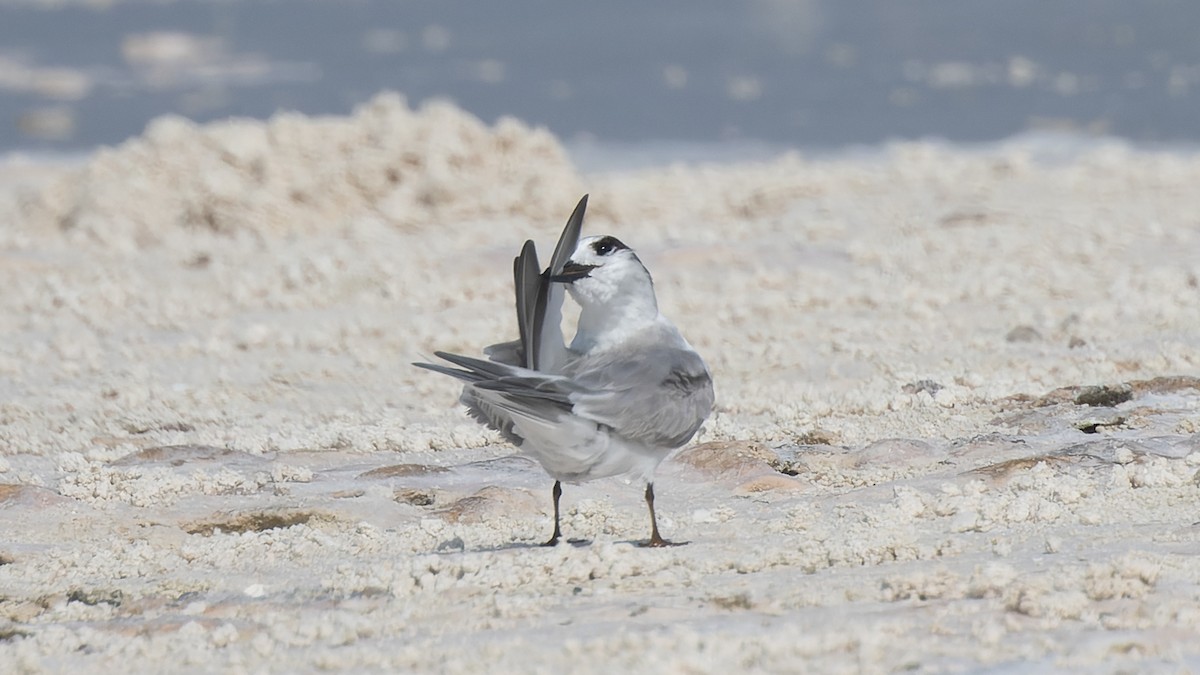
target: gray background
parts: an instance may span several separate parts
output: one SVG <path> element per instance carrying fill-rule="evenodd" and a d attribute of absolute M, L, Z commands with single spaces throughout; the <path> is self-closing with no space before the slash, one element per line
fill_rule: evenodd
<path fill-rule="evenodd" d="M 120 2 L 104 8 L 0 1 L 0 149 L 71 151 L 117 142 L 140 132 L 149 118 L 171 111 L 202 121 L 233 115 L 265 117 L 280 109 L 343 114 L 381 89 L 401 90 L 414 104 L 430 97 L 446 97 L 490 122 L 505 113 L 549 128 L 567 141 L 609 143 L 754 141 L 805 148 L 835 148 L 902 138 L 938 137 L 956 141 L 985 141 L 1041 129 L 1121 136 L 1142 143 L 1194 143 L 1200 136 L 1200 3 L 1193 0 L 931 0 L 687 1 L 575 3 L 533 0 L 486 3 L 457 0 L 351 1 L 192 0 L 162 3 Z M 181 32 L 208 46 L 199 57 L 140 60 L 129 45 L 155 32 Z M 86 80 L 85 91 L 46 91 L 39 85 L 63 68 Z"/>

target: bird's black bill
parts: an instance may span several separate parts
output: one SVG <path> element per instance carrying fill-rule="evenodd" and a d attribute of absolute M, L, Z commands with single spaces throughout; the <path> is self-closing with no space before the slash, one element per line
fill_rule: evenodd
<path fill-rule="evenodd" d="M 550 277 L 550 281 L 555 282 L 570 283 L 582 278 L 589 276 L 590 271 L 596 267 L 595 265 L 579 264 L 569 260 L 563 267 L 561 273 Z"/>

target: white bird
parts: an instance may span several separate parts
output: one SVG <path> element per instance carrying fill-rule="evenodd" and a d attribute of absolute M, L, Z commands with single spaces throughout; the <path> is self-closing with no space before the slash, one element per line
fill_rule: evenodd
<path fill-rule="evenodd" d="M 548 268 L 540 274 L 534 243 L 528 240 L 514 263 L 519 340 L 485 348 L 490 361 L 437 351 L 436 355 L 457 367 L 424 363 L 413 364 L 466 381 L 460 400 L 473 418 L 495 429 L 553 476 L 554 532 L 545 545 L 556 545 L 560 539 L 559 508 L 562 482 L 575 483 L 617 475 L 646 482 L 645 495 L 651 518 L 651 537 L 644 545 L 659 547 L 673 544 L 660 536 L 654 509 L 653 476 L 658 465 L 672 451 L 687 444 L 710 414 L 715 397 L 709 368 L 670 321 L 659 312 L 651 276 L 633 250 L 612 236 L 579 237 L 588 196 L 584 195 L 565 227 Z M 564 285 L 581 308 L 575 337 L 567 348 L 561 330 Z"/>

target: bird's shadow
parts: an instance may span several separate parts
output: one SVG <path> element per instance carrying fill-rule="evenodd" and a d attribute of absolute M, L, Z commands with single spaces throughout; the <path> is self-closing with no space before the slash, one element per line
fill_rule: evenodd
<path fill-rule="evenodd" d="M 557 548 L 557 546 L 548 546 L 542 543 L 518 541 L 492 547 L 474 548 L 468 549 L 460 538 L 456 538 L 439 544 L 433 553 L 441 555 L 449 555 L 471 553 L 482 553 L 521 550 L 532 550 L 550 548 Z M 691 541 L 666 541 L 662 544 L 656 546 L 651 544 L 649 540 L 620 540 L 615 543 L 628 544 L 636 548 L 673 548 L 689 545 Z M 562 543 L 573 548 L 586 548 L 592 544 L 594 540 L 586 539 L 566 539 Z"/>
<path fill-rule="evenodd" d="M 618 543 L 626 543 L 638 548 L 648 549 L 657 548 L 672 548 L 685 546 L 691 543 L 690 541 L 673 541 L 665 540 L 660 544 L 653 544 L 648 540 L 625 540 Z"/>

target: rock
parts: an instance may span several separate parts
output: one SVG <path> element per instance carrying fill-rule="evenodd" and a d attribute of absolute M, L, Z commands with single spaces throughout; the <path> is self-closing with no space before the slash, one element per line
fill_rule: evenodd
<path fill-rule="evenodd" d="M 686 448 L 674 456 L 673 461 L 696 469 L 710 477 L 720 479 L 742 479 L 759 475 L 767 475 L 777 473 L 774 467 L 779 461 L 778 456 L 761 443 L 750 441 L 713 441 Z"/>
<path fill-rule="evenodd" d="M 216 533 L 233 533 L 260 532 L 275 529 L 281 529 L 309 523 L 315 520 L 333 520 L 332 517 L 310 511 L 294 509 L 268 509 L 270 510 L 236 513 L 219 513 L 209 519 L 185 525 L 183 529 L 190 534 L 212 535 Z"/>
<path fill-rule="evenodd" d="M 462 498 L 436 513 L 451 523 L 480 523 L 498 515 L 511 516 L 515 514 L 541 515 L 543 502 L 527 490 L 488 486 L 470 496 Z M 550 501 L 546 500 L 547 507 Z"/>
<path fill-rule="evenodd" d="M 1041 335 L 1034 327 L 1027 325 L 1019 325 L 1010 330 L 1005 339 L 1011 343 L 1023 343 L 1039 341 L 1043 338 Z"/>
<path fill-rule="evenodd" d="M 752 494 L 770 491 L 799 491 L 808 488 L 807 484 L 793 477 L 777 473 L 772 473 L 755 477 L 740 484 L 733 490 L 737 494 Z"/>
<path fill-rule="evenodd" d="M 0 508 L 22 506 L 43 507 L 67 502 L 71 500 L 50 489 L 35 486 L 19 484 L 0 484 Z"/>
<path fill-rule="evenodd" d="M 357 478 L 365 480 L 437 474 L 449 472 L 447 468 L 434 465 L 410 464 L 400 464 L 376 468 L 360 474 Z"/>
<path fill-rule="evenodd" d="M 1111 386 L 1092 386 L 1083 388 L 1076 396 L 1074 402 L 1078 405 L 1084 405 L 1096 407 L 1112 407 L 1133 399 L 1133 388 L 1128 384 Z"/>
<path fill-rule="evenodd" d="M 925 379 L 906 384 L 901 388 L 904 393 L 916 395 L 922 392 L 926 392 L 933 396 L 943 389 L 943 386 L 934 380 Z"/>

